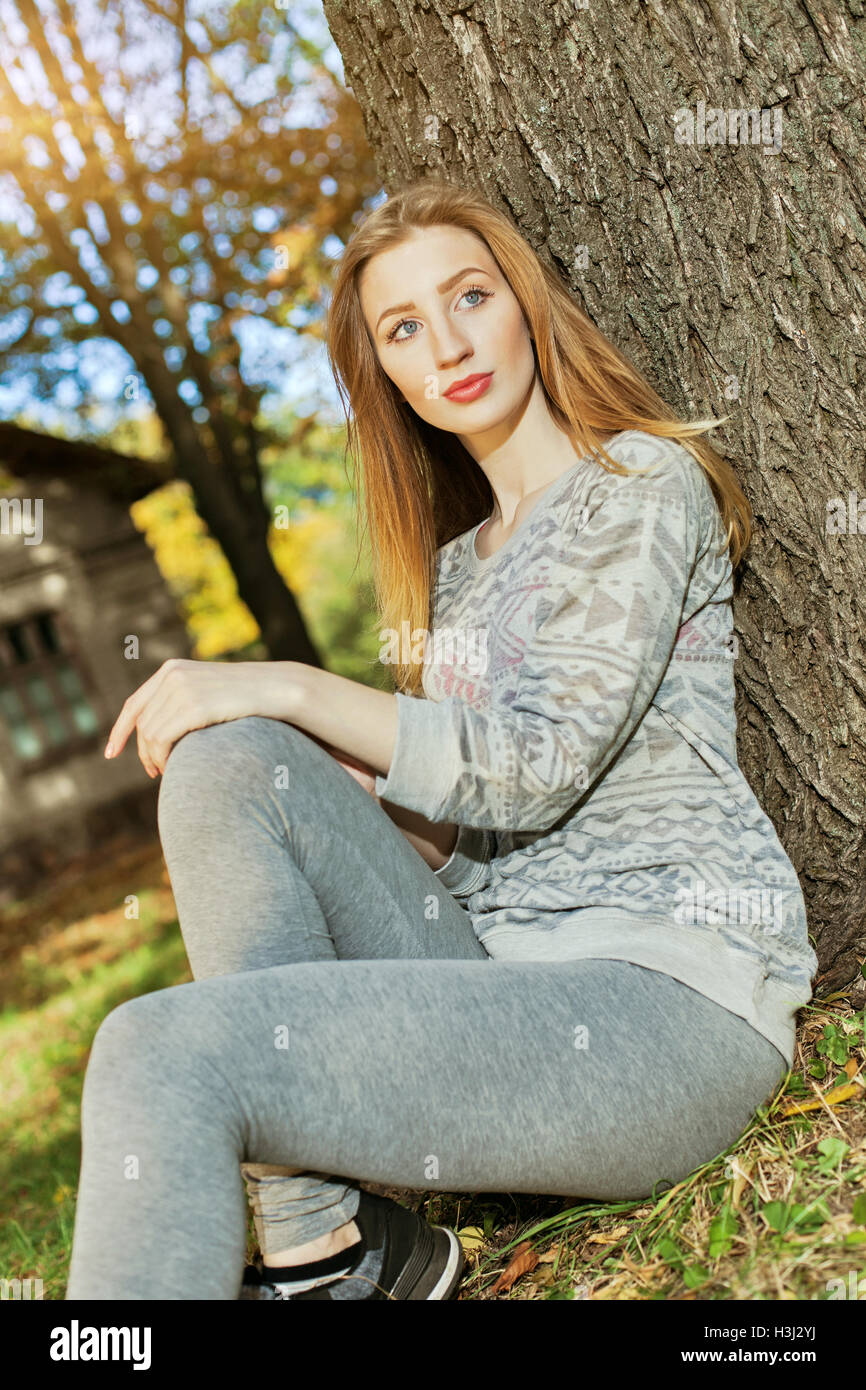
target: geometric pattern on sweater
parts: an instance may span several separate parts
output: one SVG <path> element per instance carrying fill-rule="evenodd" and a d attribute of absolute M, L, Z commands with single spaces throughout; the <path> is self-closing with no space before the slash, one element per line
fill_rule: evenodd
<path fill-rule="evenodd" d="M 711 934 L 763 966 L 764 975 L 789 986 L 792 1000 L 808 1001 L 817 959 L 808 939 L 804 898 L 793 865 L 737 762 L 731 565 L 720 515 L 706 475 L 692 455 L 677 442 L 629 429 L 613 437 L 607 452 L 640 474 L 614 475 L 586 456 L 545 489 L 524 521 L 492 556 L 479 559 L 474 544 L 480 525 L 446 543 L 437 553 L 433 629 L 423 672 L 423 698 L 398 693 L 398 735 L 389 775 L 376 780 L 376 793 L 435 820 L 460 826 L 455 853 L 437 875 L 468 908 L 479 939 L 525 933 L 526 959 L 533 955 L 533 939 L 601 906 Z"/>

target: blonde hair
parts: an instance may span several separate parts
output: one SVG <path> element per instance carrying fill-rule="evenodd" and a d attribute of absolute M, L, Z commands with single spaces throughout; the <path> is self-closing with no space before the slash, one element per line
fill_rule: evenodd
<path fill-rule="evenodd" d="M 491 514 L 494 494 L 484 473 L 454 433 L 433 427 L 414 413 L 381 366 L 361 307 L 358 278 L 370 258 L 401 243 L 412 231 L 450 223 L 474 233 L 484 241 L 521 307 L 533 338 L 538 371 L 550 413 L 572 440 L 581 457 L 597 450 L 599 466 L 620 474 L 633 472 L 609 456 L 600 441 L 629 428 L 682 443 L 706 472 L 725 530 L 733 569 L 748 545 L 752 529 L 752 510 L 731 466 L 700 435 L 731 418 L 684 423 L 672 412 L 638 370 L 590 320 L 555 273 L 543 263 L 518 230 L 479 193 L 436 178 L 417 181 L 373 210 L 350 238 L 340 261 L 328 313 L 327 351 L 347 420 L 347 448 L 361 465 L 361 508 L 370 533 L 375 593 L 381 627 L 399 632 L 408 619 L 410 633 L 432 630 L 436 550 L 474 526 Z M 394 664 L 395 688 L 412 695 L 420 692 L 422 663 L 412 659 Z"/>

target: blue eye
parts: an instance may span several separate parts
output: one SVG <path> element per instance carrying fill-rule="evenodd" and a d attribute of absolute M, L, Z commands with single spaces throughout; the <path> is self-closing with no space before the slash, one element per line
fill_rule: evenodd
<path fill-rule="evenodd" d="M 403 319 L 398 322 L 387 335 L 386 340 L 389 343 L 395 340 L 395 335 L 399 329 L 408 323 L 417 323 L 417 320 L 407 319 Z M 403 338 L 401 339 L 396 339 L 396 341 L 407 341 Z M 408 337 L 417 336 L 413 334 Z"/>
<path fill-rule="evenodd" d="M 462 298 L 470 294 L 475 294 L 483 296 L 481 297 L 486 297 L 488 292 L 484 291 L 479 287 L 471 287 L 465 291 L 461 297 Z M 474 304 L 469 307 L 476 307 Z"/>
<path fill-rule="evenodd" d="M 474 294 L 482 296 L 478 302 L 468 306 L 469 310 L 476 309 L 487 299 L 493 296 L 493 292 L 477 285 L 472 285 L 461 292 L 458 302 L 468 295 Z M 397 322 L 386 336 L 386 343 L 410 341 L 417 333 L 411 334 L 407 337 L 397 338 L 396 335 L 399 329 L 405 325 L 419 322 L 408 317 Z"/>

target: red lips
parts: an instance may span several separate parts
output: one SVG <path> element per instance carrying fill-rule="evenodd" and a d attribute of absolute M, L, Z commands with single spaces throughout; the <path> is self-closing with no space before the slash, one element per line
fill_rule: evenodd
<path fill-rule="evenodd" d="M 470 395 L 480 394 L 481 390 L 486 387 L 492 377 L 492 372 L 473 374 L 452 384 L 444 393 L 447 398 L 453 395 Z"/>

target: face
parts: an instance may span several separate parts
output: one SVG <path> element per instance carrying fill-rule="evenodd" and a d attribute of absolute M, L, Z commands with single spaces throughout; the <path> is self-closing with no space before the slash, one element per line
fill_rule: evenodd
<path fill-rule="evenodd" d="M 404 242 L 371 258 L 360 273 L 359 288 L 362 309 L 381 367 L 419 417 L 438 428 L 459 434 L 467 443 L 474 438 L 476 455 L 485 432 L 499 432 L 517 422 L 531 392 L 536 370 L 529 329 L 516 298 L 485 243 L 473 233 L 450 225 L 413 230 Z M 484 379 L 457 394 L 447 394 L 454 385 L 474 376 Z"/>

